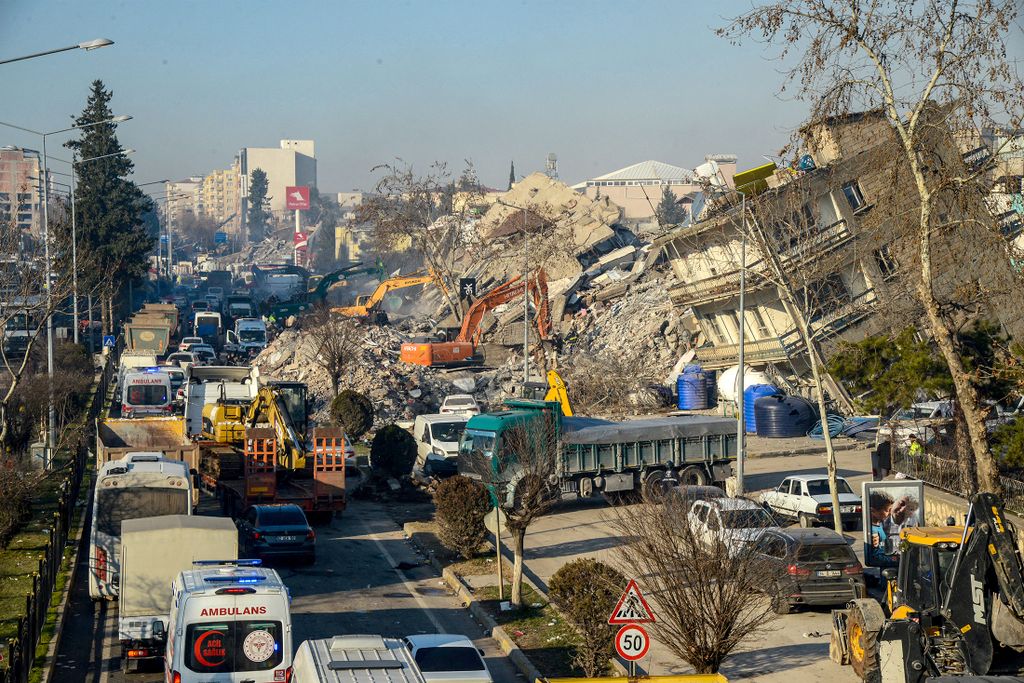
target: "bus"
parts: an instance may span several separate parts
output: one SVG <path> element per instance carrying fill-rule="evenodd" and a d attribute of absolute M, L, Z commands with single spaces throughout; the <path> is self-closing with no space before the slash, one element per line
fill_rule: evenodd
<path fill-rule="evenodd" d="M 159 452 L 128 453 L 124 458 L 107 462 L 100 469 L 97 477 L 93 502 L 89 558 L 89 583 L 90 597 L 94 600 L 112 600 L 117 598 L 119 590 L 119 578 L 121 523 L 125 520 L 168 515 L 191 515 L 193 511 L 193 497 L 192 482 L 186 463 L 167 459 Z"/>

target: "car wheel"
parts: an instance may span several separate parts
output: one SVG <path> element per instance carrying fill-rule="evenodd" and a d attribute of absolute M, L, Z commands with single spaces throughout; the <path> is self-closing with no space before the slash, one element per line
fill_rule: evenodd
<path fill-rule="evenodd" d="M 810 514 L 806 513 L 800 513 L 798 517 L 799 526 L 803 528 L 811 528 L 815 526 L 815 520 Z"/>
<path fill-rule="evenodd" d="M 793 609 L 789 602 L 781 594 L 781 589 L 777 589 L 771 599 L 771 607 L 773 612 L 779 615 L 783 615 L 790 614 L 793 610 Z"/>

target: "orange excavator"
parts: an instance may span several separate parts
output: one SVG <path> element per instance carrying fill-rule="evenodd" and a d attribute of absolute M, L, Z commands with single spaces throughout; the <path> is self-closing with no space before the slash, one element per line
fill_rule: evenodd
<path fill-rule="evenodd" d="M 540 338 L 545 340 L 550 338 L 552 328 L 547 293 L 547 282 L 545 273 L 541 270 L 525 281 L 519 276 L 489 291 L 472 304 L 464 317 L 459 334 L 452 342 L 408 342 L 401 345 L 401 361 L 424 366 L 435 366 L 466 365 L 477 361 L 476 351 L 483 333 L 481 323 L 485 314 L 497 307 L 523 297 L 525 288 L 537 312 L 536 323 Z"/>

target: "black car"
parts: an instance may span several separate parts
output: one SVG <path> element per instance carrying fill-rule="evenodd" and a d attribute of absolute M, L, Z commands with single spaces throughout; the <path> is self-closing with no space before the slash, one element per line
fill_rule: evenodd
<path fill-rule="evenodd" d="M 764 591 L 772 598 L 773 609 L 778 613 L 786 614 L 799 605 L 842 605 L 850 600 L 865 596 L 865 586 L 862 566 L 844 537 L 832 530 L 820 528 L 767 529 L 753 548 L 754 560 L 765 564 L 765 576 L 771 578 Z"/>
<path fill-rule="evenodd" d="M 299 559 L 311 565 L 315 560 L 315 533 L 301 508 L 292 504 L 283 505 L 256 505 L 248 507 L 236 523 L 239 531 L 239 543 L 241 555 L 246 558 L 271 559 L 278 558 Z"/>

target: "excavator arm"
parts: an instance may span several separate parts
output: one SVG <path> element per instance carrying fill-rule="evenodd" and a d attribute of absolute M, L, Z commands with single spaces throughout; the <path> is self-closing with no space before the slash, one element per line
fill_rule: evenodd
<path fill-rule="evenodd" d="M 282 389 L 273 385 L 260 387 L 256 399 L 251 403 L 245 419 L 245 426 L 251 428 L 262 422 L 269 423 L 276 435 L 281 455 L 280 463 L 287 469 L 300 470 L 304 468 L 306 454 L 304 436 L 296 426 L 285 400 Z M 305 399 L 303 390 L 301 399 L 303 403 Z"/>
<path fill-rule="evenodd" d="M 375 311 L 388 293 L 397 290 L 424 284 L 434 283 L 443 289 L 443 284 L 440 277 L 432 271 L 424 273 L 415 273 L 410 275 L 391 278 L 383 281 L 379 284 L 371 295 L 364 300 L 358 300 L 355 305 L 343 307 L 335 307 L 330 310 L 335 313 L 350 317 L 366 317 Z"/>
<path fill-rule="evenodd" d="M 536 325 L 542 339 L 549 339 L 551 330 L 551 324 L 547 292 L 546 274 L 542 270 L 525 282 L 518 276 L 491 290 L 472 304 L 463 320 L 463 323 L 456 341 L 461 342 L 471 342 L 475 346 L 479 344 L 483 331 L 481 327 L 482 319 L 487 312 L 499 306 L 522 297 L 526 287 L 537 311 Z"/>

